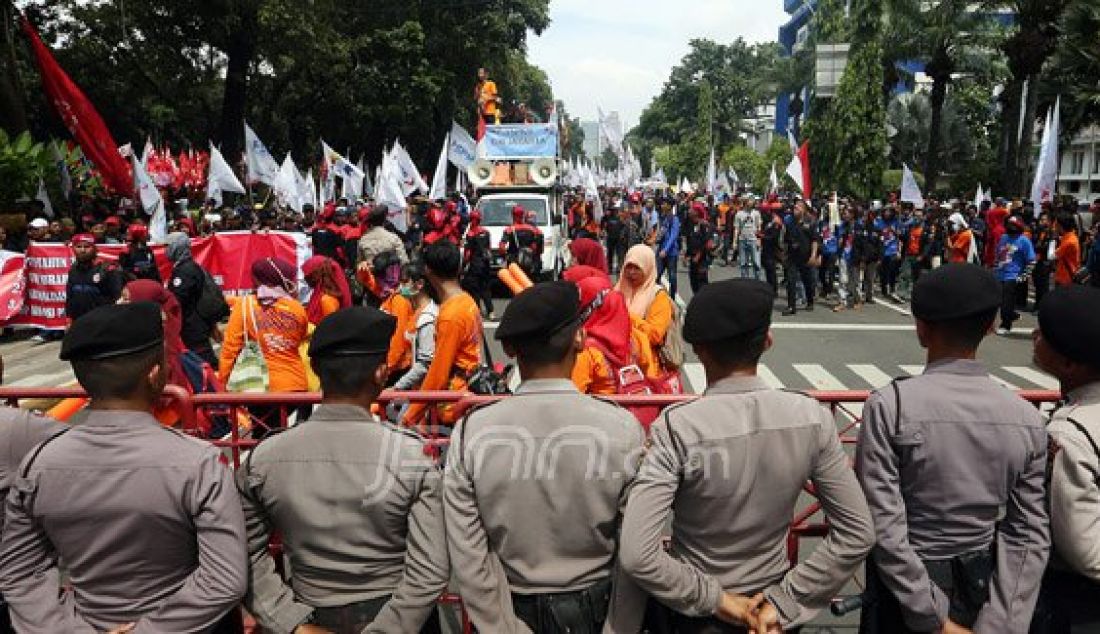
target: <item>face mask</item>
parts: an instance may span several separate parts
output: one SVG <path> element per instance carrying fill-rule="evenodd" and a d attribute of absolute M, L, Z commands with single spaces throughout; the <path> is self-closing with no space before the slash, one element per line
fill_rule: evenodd
<path fill-rule="evenodd" d="M 414 286 L 408 285 L 409 286 L 403 285 L 399 287 L 399 294 L 407 299 L 411 299 L 417 296 L 420 292 Z"/>

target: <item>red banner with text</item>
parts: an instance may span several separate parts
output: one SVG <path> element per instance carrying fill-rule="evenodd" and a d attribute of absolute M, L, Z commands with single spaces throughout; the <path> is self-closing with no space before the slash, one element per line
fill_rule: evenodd
<path fill-rule="evenodd" d="M 0 251 L 0 322 L 7 326 L 19 326 L 58 330 L 66 328 L 65 301 L 68 272 L 74 258 L 68 245 L 52 243 L 31 243 L 25 255 Z M 232 232 L 192 240 L 192 253 L 196 262 L 211 274 L 227 295 L 250 294 L 253 288 L 250 271 L 252 263 L 261 258 L 277 257 L 296 264 L 299 268 L 310 255 L 309 240 L 302 234 L 276 232 L 266 233 Z M 164 255 L 164 246 L 158 245 L 153 247 L 162 279 L 171 284 L 171 264 Z M 124 245 L 98 245 L 100 260 L 112 262 L 128 247 Z"/>

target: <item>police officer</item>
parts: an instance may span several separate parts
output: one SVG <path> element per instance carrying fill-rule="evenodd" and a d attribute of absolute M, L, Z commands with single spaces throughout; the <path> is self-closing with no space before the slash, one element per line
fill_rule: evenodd
<path fill-rule="evenodd" d="M 672 612 L 650 608 L 651 627 L 678 632 L 745 632 L 749 626 L 762 633 L 778 626 L 794 630 L 815 616 L 853 575 L 873 545 L 873 530 L 866 502 L 843 451 L 832 416 L 813 399 L 798 393 L 771 389 L 756 374 L 759 358 L 773 343 L 770 327 L 774 293 L 767 283 L 746 278 L 709 284 L 696 294 L 687 311 L 683 333 L 704 366 L 709 387 L 700 400 L 668 409 L 651 428 L 650 446 L 632 490 L 623 521 L 622 566 L 638 585 Z M 797 499 L 807 479 L 814 483 L 830 524 L 829 535 L 809 559 L 790 570 L 786 552 L 787 532 Z M 671 550 L 662 548 L 662 536 L 674 503 Z"/>
<path fill-rule="evenodd" d="M 312 367 L 320 378 L 323 400 L 308 422 L 261 442 L 236 474 L 244 508 L 251 560 L 251 584 L 245 603 L 266 631 L 282 634 L 313 631 L 313 626 L 340 633 L 419 631 L 431 614 L 448 581 L 440 470 L 426 453 L 423 440 L 414 433 L 376 421 L 369 410 L 387 382 L 386 352 L 397 323 L 394 318 L 372 307 L 355 307 L 342 310 L 321 321 L 308 348 Z M 267 548 L 274 531 L 281 532 L 291 574 L 283 581 Z"/>
<path fill-rule="evenodd" d="M 25 456 L 37 445 L 63 430 L 65 426 L 54 420 L 36 415 L 27 410 L 14 407 L 0 407 L 0 500 L 6 500 L 12 483 Z M 13 632 L 7 608 L 0 596 L 0 634 L 8 634 Z M 3 361 L 0 357 L 0 383 L 3 375 Z M 0 512 L 0 534 L 3 528 L 3 514 Z"/>
<path fill-rule="evenodd" d="M 985 365 L 975 359 L 980 342 L 989 333 L 1001 301 L 1000 287 L 990 271 L 973 264 L 952 264 L 923 276 L 915 287 L 912 302 L 919 342 L 927 352 L 927 365 L 922 375 L 894 383 L 873 393 L 866 404 L 857 453 L 857 472 L 874 517 L 878 543 L 868 563 L 866 600 L 860 632 L 946 632 L 1010 633 L 1027 632 L 1049 548 L 1047 513 L 1043 505 L 1043 484 L 1047 439 L 1037 409 L 991 380 Z"/>
<path fill-rule="evenodd" d="M 582 316 L 577 286 L 565 281 L 539 284 L 516 297 L 507 308 L 496 334 L 509 355 L 516 357 L 523 381 L 513 397 L 470 413 L 454 430 L 444 480 L 447 539 L 456 585 L 474 625 L 482 632 L 507 633 L 517 632 L 590 634 L 601 630 L 609 608 L 613 562 L 617 548 L 619 516 L 645 439 L 639 422 L 625 410 L 578 393 L 570 379 L 577 352 L 583 349 Z"/>
<path fill-rule="evenodd" d="M 1044 577 L 1032 630 L 1036 634 L 1100 632 L 1100 463 L 1100 325 L 1096 320 L 1100 305 L 1100 290 L 1083 286 L 1070 286 L 1054 290 L 1044 298 L 1039 311 L 1039 329 L 1034 336 L 1034 361 L 1036 365 L 1059 379 L 1066 402 L 1054 412 L 1048 428 L 1051 438 L 1048 468 L 1048 493 L 1053 549 L 1050 564 Z"/>
<path fill-rule="evenodd" d="M 92 400 L 86 420 L 39 445 L 21 465 L 9 495 L 0 559 L 0 586 L 18 632 L 104 632 L 132 626 L 134 632 L 197 632 L 210 630 L 244 595 L 248 577 L 242 509 L 231 475 L 214 446 L 162 426 L 151 414 L 165 384 L 163 332 L 159 307 L 148 302 L 100 307 L 75 322 L 64 337 L 60 357 L 72 362 L 75 375 Z M 59 593 L 59 562 L 63 562 L 71 588 Z"/>

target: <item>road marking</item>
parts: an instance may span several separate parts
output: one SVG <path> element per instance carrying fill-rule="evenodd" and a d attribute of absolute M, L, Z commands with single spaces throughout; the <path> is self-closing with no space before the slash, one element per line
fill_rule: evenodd
<path fill-rule="evenodd" d="M 781 389 L 785 387 L 783 383 L 768 366 L 761 364 L 757 365 L 757 376 L 763 380 L 770 387 L 774 389 Z"/>
<path fill-rule="evenodd" d="M 1022 388 L 1008 381 L 990 373 L 989 377 L 995 382 L 1010 390 L 1018 391 Z"/>
<path fill-rule="evenodd" d="M 882 306 L 906 316 L 912 316 L 912 313 L 908 310 L 904 308 L 898 306 L 891 302 L 881 300 L 873 297 L 872 300 L 875 304 Z"/>
<path fill-rule="evenodd" d="M 508 384 L 509 390 L 514 393 L 521 383 L 521 378 L 520 373 L 518 367 L 513 367 L 509 375 Z"/>
<path fill-rule="evenodd" d="M 894 379 L 874 365 L 866 364 L 850 364 L 847 367 L 870 385 L 872 388 L 877 389 L 887 385 Z"/>
<path fill-rule="evenodd" d="M 771 330 L 801 330 L 824 331 L 915 331 L 915 325 L 887 324 L 839 323 L 835 324 L 823 323 L 772 323 Z"/>
<path fill-rule="evenodd" d="M 689 385 L 688 393 L 700 395 L 704 393 L 707 383 L 704 369 L 701 363 L 688 363 L 683 366 L 683 370 Z"/>
<path fill-rule="evenodd" d="M 898 367 L 904 372 L 912 376 L 923 374 L 925 365 L 899 365 Z"/>
<path fill-rule="evenodd" d="M 1047 390 L 1056 390 L 1060 388 L 1059 381 L 1052 376 L 1028 367 L 1018 366 L 1007 366 L 1002 368 L 1003 370 L 1026 380 Z"/>
<path fill-rule="evenodd" d="M 816 390 L 842 390 L 846 389 L 845 385 L 829 372 L 822 366 L 818 364 L 793 364 L 794 369 L 810 382 L 811 386 Z"/>

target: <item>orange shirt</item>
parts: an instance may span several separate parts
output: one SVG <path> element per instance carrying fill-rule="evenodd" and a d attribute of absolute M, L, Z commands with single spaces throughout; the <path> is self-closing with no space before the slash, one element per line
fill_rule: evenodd
<path fill-rule="evenodd" d="M 1079 269 L 1081 262 L 1081 250 L 1079 240 L 1075 232 L 1068 232 L 1060 237 L 1055 254 L 1055 271 L 1054 278 L 1056 286 L 1063 286 L 1072 284 L 1074 275 Z"/>
<path fill-rule="evenodd" d="M 971 241 L 973 240 L 973 234 L 969 229 L 965 229 L 948 238 L 948 263 L 965 263 L 969 261 Z"/>
<path fill-rule="evenodd" d="M 322 311 L 321 320 L 330 315 L 340 310 L 341 302 L 339 298 L 322 292 L 321 303 L 321 307 Z"/>
<path fill-rule="evenodd" d="M 412 344 L 405 336 L 414 313 L 411 301 L 395 292 L 380 305 L 380 309 L 395 318 L 397 322 L 395 331 L 391 339 L 386 361 L 387 365 L 395 376 L 412 366 Z"/>
<path fill-rule="evenodd" d="M 306 391 L 308 387 L 307 375 L 299 351 L 300 346 L 308 334 L 309 321 L 304 307 L 297 300 L 286 298 L 280 299 L 270 306 L 264 307 L 252 297 L 247 297 L 236 303 L 231 313 L 223 341 L 220 359 L 219 378 L 224 382 L 228 380 L 238 356 L 244 345 L 245 329 L 247 320 L 247 335 L 250 340 L 258 341 L 269 371 L 269 388 L 271 392 L 283 392 Z"/>
<path fill-rule="evenodd" d="M 614 370 L 602 352 L 595 348 L 588 346 L 577 355 L 571 378 L 578 390 L 584 394 L 607 395 L 614 395 L 617 391 L 617 382 L 613 377 Z"/>
<path fill-rule="evenodd" d="M 673 301 L 667 292 L 659 289 L 643 320 L 632 315 L 631 319 L 633 327 L 640 331 L 645 335 L 650 351 L 650 356 L 659 360 L 659 351 L 664 343 L 668 330 L 672 325 L 674 314 L 674 308 Z"/>
<path fill-rule="evenodd" d="M 440 305 L 436 324 L 435 355 L 421 386 L 421 391 L 466 391 L 466 375 L 478 367 L 481 360 L 481 346 L 482 328 L 481 315 L 476 302 L 469 294 L 464 292 L 447 300 Z M 405 424 L 417 424 L 424 413 L 425 405 L 413 403 L 404 418 Z M 440 407 L 442 422 L 454 422 L 453 407 Z"/>
<path fill-rule="evenodd" d="M 482 114 L 488 116 L 493 116 L 497 114 L 498 108 L 497 102 L 498 96 L 497 86 L 493 80 L 487 80 L 480 84 L 479 93 L 479 102 Z"/>

